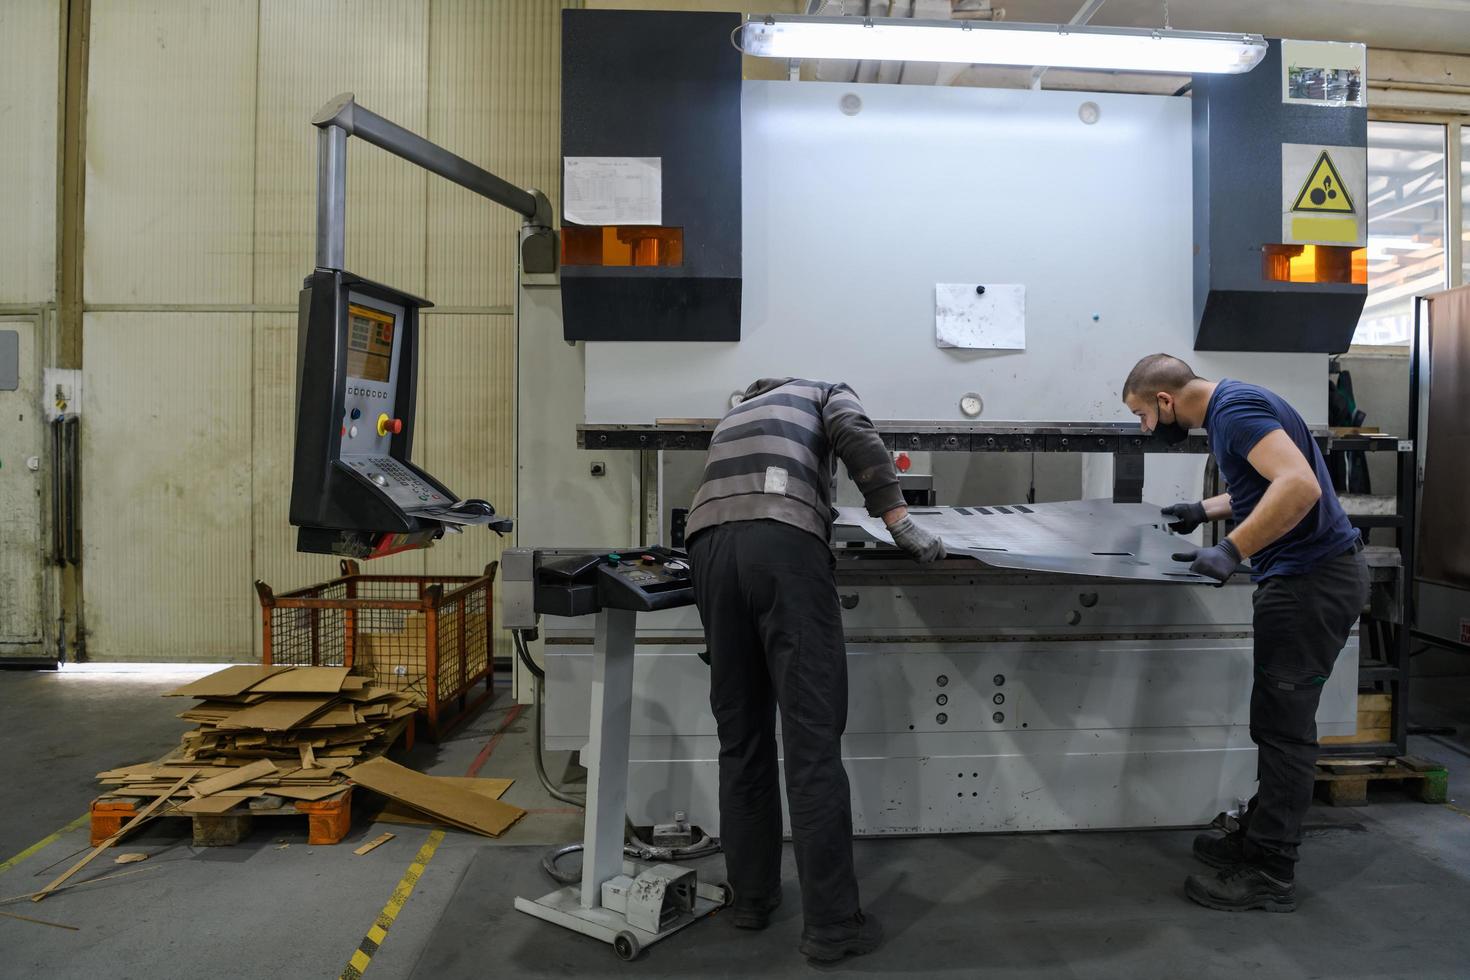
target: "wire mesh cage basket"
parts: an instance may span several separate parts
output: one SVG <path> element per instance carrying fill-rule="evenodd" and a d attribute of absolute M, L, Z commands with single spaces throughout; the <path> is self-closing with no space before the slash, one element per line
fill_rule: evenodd
<path fill-rule="evenodd" d="M 488 564 L 480 576 L 363 575 L 355 561 L 343 560 L 340 578 L 277 595 L 261 580 L 255 583 L 262 611 L 264 665 L 345 666 L 379 685 L 416 697 L 431 738 L 435 741 L 493 694 L 493 589 L 498 563 Z M 472 692 L 483 679 L 483 691 Z"/>

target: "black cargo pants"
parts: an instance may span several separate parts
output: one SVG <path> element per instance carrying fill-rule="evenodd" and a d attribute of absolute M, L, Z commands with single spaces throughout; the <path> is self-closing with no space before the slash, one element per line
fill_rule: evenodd
<path fill-rule="evenodd" d="M 740 904 L 764 902 L 779 890 L 782 831 L 774 716 L 780 708 L 788 807 L 806 926 L 837 924 L 859 910 L 858 892 L 853 863 L 851 801 L 840 749 L 848 705 L 846 654 L 829 544 L 812 534 L 776 521 L 742 521 L 701 530 L 690 543 L 693 584 L 709 650 L 711 673 L 710 700 L 719 735 L 719 797 L 722 839 L 729 878 Z"/>
<path fill-rule="evenodd" d="M 1305 574 L 1276 576 L 1261 581 L 1254 594 L 1254 678 L 1250 709 L 1250 734 L 1258 749 L 1258 792 L 1242 822 L 1246 834 L 1245 855 L 1276 877 L 1292 879 L 1305 815 L 1311 802 L 1318 751 L 1316 715 L 1323 686 L 1367 600 L 1368 580 L 1365 557 L 1356 550 L 1325 560 Z"/>

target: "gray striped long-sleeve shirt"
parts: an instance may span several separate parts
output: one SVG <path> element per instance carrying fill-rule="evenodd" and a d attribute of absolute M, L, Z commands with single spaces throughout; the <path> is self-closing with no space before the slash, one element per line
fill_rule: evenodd
<path fill-rule="evenodd" d="M 729 522 L 768 519 L 790 524 L 828 540 L 835 513 L 831 505 L 836 461 L 839 457 L 864 497 L 868 512 L 876 517 L 904 504 L 893 460 L 853 390 L 845 384 L 787 378 L 758 380 L 745 391 L 744 400 L 724 417 L 714 431 L 702 481 L 687 520 L 686 532 L 689 537 L 708 527 Z"/>

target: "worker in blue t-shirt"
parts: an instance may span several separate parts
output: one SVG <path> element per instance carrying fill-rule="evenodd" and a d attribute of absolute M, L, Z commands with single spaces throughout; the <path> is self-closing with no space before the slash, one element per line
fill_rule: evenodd
<path fill-rule="evenodd" d="M 1312 796 L 1318 747 L 1315 718 L 1323 686 L 1368 598 L 1368 577 L 1359 532 L 1349 522 L 1335 494 L 1324 459 L 1301 416 L 1274 392 L 1237 380 L 1210 381 L 1197 377 L 1187 363 L 1164 353 L 1142 358 L 1124 382 L 1123 400 L 1146 432 L 1173 444 L 1186 438 L 1191 428 L 1205 428 L 1228 493 L 1200 501 L 1164 507 L 1172 530 L 1188 534 L 1205 522 L 1234 517 L 1237 526 L 1218 544 L 1173 556 L 1190 564 L 1190 570 L 1224 584 L 1248 557 L 1253 582 L 1254 677 L 1250 708 L 1250 734 L 1258 749 L 1258 789 L 1236 831 L 1223 837 L 1207 834 L 1195 837 L 1193 854 L 1220 873 L 1187 877 L 1186 893 L 1198 903 L 1221 910 L 1265 909 L 1282 912 L 1295 910 L 1294 870 L 1303 821 Z"/>

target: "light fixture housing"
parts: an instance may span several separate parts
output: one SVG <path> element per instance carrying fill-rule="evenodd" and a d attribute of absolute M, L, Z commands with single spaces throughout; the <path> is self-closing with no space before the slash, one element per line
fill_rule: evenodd
<path fill-rule="evenodd" d="M 992 22 L 946 21 L 859 17 L 816 17 L 751 15 L 741 29 L 741 50 L 760 57 L 934 62 L 1186 74 L 1248 72 L 1262 60 L 1268 48 L 1262 35 L 1154 29 Z"/>

